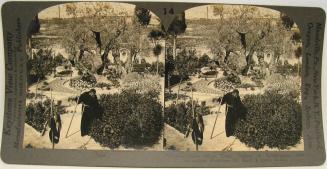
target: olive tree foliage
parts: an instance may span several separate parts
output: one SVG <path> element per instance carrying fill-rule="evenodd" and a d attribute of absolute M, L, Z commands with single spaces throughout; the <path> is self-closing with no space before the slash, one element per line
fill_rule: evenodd
<path fill-rule="evenodd" d="M 295 32 L 294 30 L 291 36 L 291 39 L 294 45 L 297 45 L 296 49 L 294 50 L 294 54 L 295 56 L 298 60 L 298 65 L 297 63 L 298 69 L 298 75 L 300 76 L 301 59 L 302 55 L 302 39 L 301 34 L 299 30 L 296 30 Z M 288 30 L 291 31 L 291 30 L 295 23 L 290 17 L 285 14 L 281 13 L 280 17 L 282 21 L 283 26 Z"/>
<path fill-rule="evenodd" d="M 293 18 L 291 18 L 287 15 L 285 13 L 281 13 L 280 16 L 282 24 L 287 30 L 291 30 L 291 29 L 295 23 L 292 19 Z"/>
<path fill-rule="evenodd" d="M 155 29 L 151 30 L 149 34 L 148 35 L 148 36 L 151 40 L 153 44 L 153 54 L 157 57 L 156 66 L 156 71 L 158 75 L 159 73 L 159 55 L 160 55 L 162 51 L 162 47 L 159 43 L 159 40 L 164 38 L 165 37 L 164 33 L 160 30 L 158 29 Z"/>
<path fill-rule="evenodd" d="M 173 57 L 175 60 L 176 56 L 176 44 L 177 36 L 184 33 L 186 31 L 187 25 L 186 26 L 185 12 L 183 12 L 177 15 L 176 16 L 172 22 L 169 26 L 166 32 L 165 33 L 173 38 Z"/>
<path fill-rule="evenodd" d="M 142 35 L 144 35 L 144 31 L 147 31 L 147 27 L 150 23 L 152 16 L 149 10 L 144 8 L 140 8 L 136 6 L 134 10 L 134 16 L 130 19 L 132 19 L 132 24 L 129 24 L 127 30 L 122 38 L 122 41 L 129 50 L 130 52 L 126 65 L 127 71 L 130 72 L 133 68 L 133 64 L 137 63 L 137 58 L 136 60 L 137 55 L 145 56 L 149 55 L 146 52 L 147 46 L 149 45 L 146 40 L 147 37 Z"/>
<path fill-rule="evenodd" d="M 229 56 L 233 53 L 241 58 L 245 58 L 246 62 L 246 65 L 243 70 L 243 74 L 247 74 L 249 70 L 251 70 L 254 64 L 253 57 L 256 52 L 258 57 L 262 57 L 263 52 L 268 51 L 273 51 L 274 55 L 273 57 L 277 58 L 281 55 L 286 52 L 284 46 L 290 41 L 285 41 L 286 34 L 289 34 L 287 29 L 283 27 L 281 19 L 268 14 L 262 15 L 259 8 L 251 6 L 236 6 L 231 9 L 233 10 L 225 10 L 223 5 L 219 5 L 217 6 L 213 6 L 213 11 L 214 15 L 219 16 L 216 26 L 216 34 L 213 34 L 210 38 L 210 47 L 213 53 L 214 53 L 218 56 L 220 64 L 227 64 Z"/>
<path fill-rule="evenodd" d="M 136 7 L 134 13 L 135 11 L 136 21 L 140 24 L 138 25 L 147 27 L 150 23 L 151 17 L 152 15 L 150 14 L 150 10 L 143 8 Z"/>
<path fill-rule="evenodd" d="M 214 5 L 213 8 L 213 13 L 215 16 L 219 16 L 221 20 L 222 19 L 224 18 L 224 13 L 226 13 L 224 9 L 224 6 L 222 5 Z"/>
<path fill-rule="evenodd" d="M 35 15 L 31 22 L 30 23 L 28 27 L 27 34 L 27 53 L 30 55 L 32 55 L 32 35 L 35 34 L 39 33 L 40 31 L 40 29 L 41 25 L 39 20 L 38 15 Z"/>
<path fill-rule="evenodd" d="M 79 64 L 79 61 L 88 56 L 87 60 L 92 62 L 92 71 L 101 74 L 101 71 L 109 64 L 108 55 L 110 51 L 116 54 L 119 47 L 119 43 L 127 28 L 127 24 L 126 21 L 128 16 L 126 12 L 121 12 L 115 11 L 113 6 L 105 2 L 89 2 L 87 3 L 70 3 L 65 5 L 67 15 L 72 18 L 65 35 L 63 39 L 63 44 L 66 50 L 71 56 L 70 60 L 75 64 Z"/>

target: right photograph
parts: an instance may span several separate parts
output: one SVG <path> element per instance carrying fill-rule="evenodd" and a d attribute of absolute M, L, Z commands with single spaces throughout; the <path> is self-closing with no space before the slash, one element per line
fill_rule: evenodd
<path fill-rule="evenodd" d="M 304 142 L 302 124 L 302 113 L 301 90 L 302 44 L 300 31 L 294 20 L 286 14 L 278 11 L 262 7 L 239 5 L 207 5 L 189 9 L 177 16 L 166 30 L 168 36 L 165 40 L 165 80 L 164 137 L 163 142 L 165 150 L 176 151 L 304 151 Z"/>

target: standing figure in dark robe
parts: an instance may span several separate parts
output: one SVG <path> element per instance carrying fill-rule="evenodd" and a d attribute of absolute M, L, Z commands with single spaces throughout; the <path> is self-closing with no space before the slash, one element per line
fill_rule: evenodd
<path fill-rule="evenodd" d="M 187 130 L 185 134 L 185 137 L 189 137 L 188 136 L 191 131 L 192 137 L 192 141 L 193 139 L 194 144 L 198 145 L 202 145 L 203 140 L 203 136 L 205 125 L 204 127 L 204 122 L 202 114 L 203 112 L 201 110 L 197 109 L 198 110 L 194 112 L 194 116 L 191 121 L 187 128 Z"/>
<path fill-rule="evenodd" d="M 226 110 L 225 129 L 226 135 L 227 137 L 232 136 L 234 135 L 235 127 L 237 122 L 241 119 L 245 119 L 246 113 L 246 109 L 242 102 L 241 101 L 239 94 L 239 91 L 236 89 L 224 95 L 223 98 L 219 98 L 217 102 L 221 102 L 221 104 L 225 104 L 226 102 Z"/>
<path fill-rule="evenodd" d="M 81 136 L 83 136 L 88 135 L 91 128 L 93 122 L 96 118 L 100 118 L 101 116 L 101 111 L 96 94 L 96 93 L 95 89 L 91 89 L 90 91 L 82 93 L 78 99 L 77 100 L 77 104 L 82 103 L 82 110 L 81 129 Z"/>
<path fill-rule="evenodd" d="M 57 105 L 52 109 L 52 107 L 46 110 L 46 112 L 51 110 L 53 112 L 49 112 L 46 123 L 45 124 L 42 132 L 42 136 L 44 135 L 47 129 L 47 125 L 50 129 L 49 134 L 49 138 L 51 142 L 57 144 L 59 143 L 61 128 L 62 128 L 62 124 L 60 115 L 61 113 L 59 109 L 59 106 L 60 108 L 62 102 L 61 101 L 57 101 Z M 53 100 L 52 101 L 53 103 Z"/>
<path fill-rule="evenodd" d="M 196 113 L 196 117 L 193 119 L 192 124 L 192 130 L 193 128 L 192 134 L 192 138 L 193 142 L 199 145 L 202 145 L 203 139 L 204 126 L 204 122 L 203 119 L 202 114 Z"/>
<path fill-rule="evenodd" d="M 62 102 L 61 101 L 57 101 L 57 104 L 55 108 L 54 107 L 53 115 L 50 119 L 49 127 L 50 127 L 49 137 L 51 142 L 58 143 L 60 138 L 60 133 L 62 126 L 61 118 L 60 116 L 61 112 L 59 112 L 59 107 L 60 107 Z"/>

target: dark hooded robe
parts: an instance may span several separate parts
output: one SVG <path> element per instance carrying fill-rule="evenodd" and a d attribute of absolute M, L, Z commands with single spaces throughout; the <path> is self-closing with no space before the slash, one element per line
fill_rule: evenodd
<path fill-rule="evenodd" d="M 194 144 L 198 145 L 202 145 L 203 140 L 204 126 L 204 121 L 202 116 L 202 112 L 198 112 L 197 113 L 198 109 L 195 114 L 195 118 L 194 116 L 191 120 L 190 118 L 190 123 L 186 132 L 185 137 L 189 137 L 188 136 L 191 131 L 192 140 Z"/>
<path fill-rule="evenodd" d="M 78 100 L 78 104 L 81 103 L 83 103 L 82 110 L 83 112 L 81 122 L 81 136 L 83 136 L 88 135 L 91 128 L 91 126 L 94 120 L 101 117 L 101 112 L 102 112 L 98 102 L 97 95 L 91 96 L 90 91 L 89 92 L 85 92 L 81 94 Z"/>
<path fill-rule="evenodd" d="M 204 125 L 203 118 L 201 114 L 197 114 L 197 117 L 192 120 L 192 139 L 195 144 L 202 145 L 203 139 Z"/>
<path fill-rule="evenodd" d="M 57 144 L 59 143 L 61 127 L 62 127 L 61 118 L 59 113 L 55 113 L 50 119 L 49 128 L 50 126 L 49 137 L 51 142 Z"/>
<path fill-rule="evenodd" d="M 225 104 L 226 102 L 226 113 L 227 111 L 225 122 L 225 128 L 226 136 L 228 137 L 234 135 L 235 127 L 237 122 L 241 119 L 245 119 L 246 115 L 246 109 L 241 100 L 239 96 L 234 96 L 231 91 L 230 93 L 225 94 L 222 99 L 221 104 Z"/>

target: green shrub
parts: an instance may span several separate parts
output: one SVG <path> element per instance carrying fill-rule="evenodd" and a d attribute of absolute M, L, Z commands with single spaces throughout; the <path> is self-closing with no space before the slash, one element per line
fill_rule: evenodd
<path fill-rule="evenodd" d="M 285 76 L 278 74 L 274 74 L 267 78 L 265 87 L 266 86 L 265 90 L 270 91 L 277 91 L 282 94 L 290 94 L 295 98 L 299 100 L 300 99 L 301 89 L 301 78 L 298 76 Z"/>
<path fill-rule="evenodd" d="M 42 103 L 43 102 L 39 101 L 35 103 L 30 103 L 26 106 L 25 111 L 26 115 L 25 122 L 31 126 L 39 132 L 42 132 L 45 123 L 50 114 L 50 112 L 49 110 L 45 111 L 47 110 L 50 104 L 50 100 L 47 100 Z"/>
<path fill-rule="evenodd" d="M 111 148 L 115 148 L 121 145 L 121 144 L 127 146 L 151 145 L 157 142 L 161 135 L 163 127 L 163 116 L 162 107 L 156 96 L 151 93 L 137 93 L 134 91 L 128 90 L 124 90 L 119 94 L 110 94 L 100 95 L 99 102 L 103 110 L 103 117 L 95 122 L 92 128 L 90 135 L 98 142 L 103 145 Z"/>
<path fill-rule="evenodd" d="M 234 86 L 235 85 L 226 78 L 228 77 L 221 77 L 223 78 L 216 79 L 214 83 L 214 86 L 219 89 L 227 90 L 227 91 L 232 89 Z"/>
<path fill-rule="evenodd" d="M 230 82 L 235 85 L 237 85 L 241 84 L 241 79 L 237 73 L 236 71 L 230 69 L 225 67 L 224 69 L 223 67 L 224 71 L 223 75 L 226 76 L 226 80 Z"/>
<path fill-rule="evenodd" d="M 289 94 L 281 94 L 276 91 L 268 91 L 261 95 L 246 95 L 243 100 L 244 105 L 248 108 L 248 113 L 246 119 L 241 121 L 237 125 L 235 135 L 240 141 L 251 147 L 258 149 L 262 148 L 266 145 L 271 148 L 285 149 L 289 146 L 292 146 L 296 144 L 300 141 L 302 132 L 302 128 L 301 105 Z"/>
<path fill-rule="evenodd" d="M 252 73 L 249 73 L 249 76 L 251 76 L 251 78 L 253 81 L 265 79 L 266 77 L 266 73 L 261 69 L 263 68 L 259 68 L 257 69 L 250 72 Z"/>
<path fill-rule="evenodd" d="M 182 82 L 186 81 L 190 79 L 188 76 L 177 75 L 171 74 L 169 79 L 168 80 L 168 76 L 169 75 L 165 76 L 165 86 L 166 88 L 179 84 L 181 82 Z M 169 81 L 169 86 L 168 84 Z"/>
<path fill-rule="evenodd" d="M 126 75 L 122 78 L 122 82 L 121 85 L 123 90 L 131 91 L 135 91 L 142 94 L 143 93 L 145 94 L 150 93 L 150 92 L 155 94 L 155 97 L 159 96 L 159 95 L 161 91 L 160 76 L 145 74 L 147 75 L 144 75 L 133 72 Z"/>
<path fill-rule="evenodd" d="M 41 49 L 34 53 L 33 52 L 33 57 L 28 59 L 27 62 L 27 73 L 28 85 L 30 85 L 46 78 L 46 75 L 48 75 L 52 73 L 54 68 L 57 66 L 53 59 L 54 55 L 52 50 L 50 49 Z"/>
<path fill-rule="evenodd" d="M 298 64 L 294 64 L 294 65 L 288 63 L 287 60 L 283 63 L 285 64 L 278 63 L 276 67 L 276 73 L 279 73 L 283 75 L 292 75 L 294 76 L 299 74 L 299 71 L 301 74 L 301 69 L 302 65 L 300 63 L 300 67 L 298 67 Z"/>
<path fill-rule="evenodd" d="M 35 97 L 40 98 L 41 97 L 45 97 L 45 95 L 38 93 L 36 94 L 32 92 L 28 92 L 27 94 L 26 92 L 26 99 L 34 99 Z"/>
<path fill-rule="evenodd" d="M 186 102 L 181 102 L 176 105 L 177 104 L 172 104 L 165 108 L 165 114 L 164 119 L 165 117 L 165 122 L 173 127 L 182 133 L 186 133 L 187 129 L 188 126 L 192 120 L 192 103 L 193 102 L 190 101 Z M 211 113 L 208 106 L 206 106 L 205 102 L 203 103 L 202 101 L 201 105 L 194 101 L 195 111 L 197 113 L 201 113 L 202 115 L 206 115 L 211 114 Z"/>
<path fill-rule="evenodd" d="M 140 98 L 136 101 L 132 107 L 134 107 L 134 111 L 128 116 L 123 133 L 123 143 L 128 146 L 149 144 L 150 145 L 157 142 L 161 136 L 161 132 L 163 128 L 163 118 L 162 105 L 148 93 L 147 95 L 143 95 L 139 96 Z"/>
<path fill-rule="evenodd" d="M 31 126 L 39 132 L 42 132 L 44 125 L 49 118 L 50 118 L 50 112 L 51 114 L 50 108 L 51 103 L 50 99 L 45 99 L 44 101 L 40 101 L 32 102 L 27 105 L 25 109 L 26 119 L 25 117 L 25 122 Z M 67 112 L 63 106 L 56 103 L 54 103 L 53 106 L 53 110 L 58 110 L 58 113 L 62 114 L 67 113 Z"/>
<path fill-rule="evenodd" d="M 106 78 L 111 81 L 114 81 L 120 78 L 121 78 L 121 73 L 116 70 L 117 69 L 112 68 L 110 69 L 109 69 L 105 72 L 102 74 L 108 77 Z"/>
<path fill-rule="evenodd" d="M 165 96 L 164 94 L 165 100 L 172 100 L 177 99 L 177 93 L 173 93 L 165 92 Z M 185 101 L 186 98 L 190 98 L 188 95 L 180 93 L 178 96 L 178 98 L 183 100 L 184 99 Z"/>
<path fill-rule="evenodd" d="M 187 127 L 190 123 L 192 119 L 192 114 L 188 104 L 187 106 L 185 102 L 180 102 L 182 103 L 176 104 L 178 105 L 172 104 L 168 107 L 165 108 L 165 114 L 164 119 L 165 117 L 165 122 L 173 127 L 182 133 L 184 133 L 187 131 Z"/>
<path fill-rule="evenodd" d="M 158 63 L 154 62 L 153 63 L 148 65 L 148 71 L 152 74 L 156 74 L 157 72 L 157 64 Z M 165 68 L 163 63 L 161 62 L 159 62 L 158 67 L 158 74 L 163 77 L 165 73 Z"/>
<path fill-rule="evenodd" d="M 89 83 L 95 84 L 97 82 L 95 76 L 89 73 L 84 73 L 81 78 L 81 80 Z"/>
<path fill-rule="evenodd" d="M 95 121 L 90 133 L 90 136 L 94 138 L 95 141 L 100 143 L 101 145 L 106 146 L 111 148 L 115 148 L 121 145 L 122 129 L 123 131 L 125 117 L 126 113 L 124 111 L 126 107 L 121 105 L 125 105 L 124 104 L 119 96 L 119 94 L 113 94 L 111 95 L 101 95 L 99 99 L 100 106 L 103 108 L 103 115 L 101 119 L 102 120 L 97 120 Z"/>
<path fill-rule="evenodd" d="M 72 79 L 70 80 L 70 84 L 68 84 L 72 87 L 82 89 L 86 89 L 94 87 L 96 85 L 97 81 L 94 75 L 92 75 L 89 73 L 84 73 L 80 78 Z"/>

